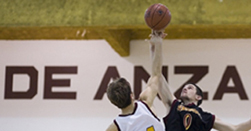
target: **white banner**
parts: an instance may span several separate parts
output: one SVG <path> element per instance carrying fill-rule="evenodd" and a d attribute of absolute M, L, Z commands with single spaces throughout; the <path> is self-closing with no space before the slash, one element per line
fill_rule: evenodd
<path fill-rule="evenodd" d="M 144 87 L 150 72 L 150 63 L 149 44 L 142 40 L 137 40 L 131 41 L 130 52 L 130 56 L 126 57 L 119 56 L 110 46 L 105 40 L 75 41 L 71 40 L 53 41 L 42 40 L 40 41 L 0 41 L 0 127 L 0 131 L 78 131 L 89 130 L 98 131 L 105 130 L 112 121 L 121 112 L 117 108 L 110 103 L 107 98 L 105 92 L 107 83 L 113 78 L 117 76 L 125 77 L 131 84 L 133 90 L 137 96 Z M 202 104 L 202 108 L 213 113 L 218 117 L 229 123 L 236 124 L 246 120 L 250 119 L 251 115 L 249 108 L 251 108 L 251 85 L 250 81 L 251 77 L 251 55 L 250 51 L 251 47 L 251 39 L 225 39 L 223 40 L 164 40 L 163 46 L 164 58 L 163 65 L 164 73 L 172 87 L 172 91 L 175 92 L 187 81 L 195 82 L 204 90 L 206 97 Z M 161 118 L 166 115 L 166 110 L 158 98 L 154 101 L 157 114 Z"/>

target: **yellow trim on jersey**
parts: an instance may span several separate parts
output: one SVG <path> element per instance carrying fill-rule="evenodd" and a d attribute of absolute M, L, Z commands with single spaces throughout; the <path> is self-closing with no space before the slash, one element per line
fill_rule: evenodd
<path fill-rule="evenodd" d="M 179 105 L 177 108 L 178 111 L 185 111 L 192 112 L 196 114 L 201 118 L 201 116 L 199 112 L 195 109 L 186 107 L 182 105 Z"/>

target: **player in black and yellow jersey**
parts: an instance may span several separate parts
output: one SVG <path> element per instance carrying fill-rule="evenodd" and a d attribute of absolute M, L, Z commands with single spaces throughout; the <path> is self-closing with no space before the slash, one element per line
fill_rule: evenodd
<path fill-rule="evenodd" d="M 180 99 L 177 99 L 170 90 L 169 86 L 167 82 L 163 76 L 162 77 L 158 91 L 158 92 L 168 112 L 167 116 L 163 119 L 165 126 L 165 131 L 209 131 L 213 128 L 220 131 L 248 131 L 251 127 L 251 120 L 241 123 L 237 125 L 233 125 L 222 121 L 216 116 L 208 112 L 203 111 L 199 106 L 202 102 L 203 98 L 202 90 L 195 84 L 191 84 L 189 83 L 184 86 L 180 95 Z M 158 63 L 162 63 L 162 39 L 165 34 L 163 30 L 161 31 L 152 31 L 152 35 L 159 36 L 156 41 L 160 41 L 161 42 L 156 42 L 154 48 L 153 53 L 154 55 L 153 60 Z"/>

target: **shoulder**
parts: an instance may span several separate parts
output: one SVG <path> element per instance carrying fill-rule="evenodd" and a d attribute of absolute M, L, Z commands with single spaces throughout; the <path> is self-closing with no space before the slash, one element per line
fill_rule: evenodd
<path fill-rule="evenodd" d="M 181 101 L 177 99 L 173 100 L 169 111 L 168 110 L 168 114 L 164 117 L 164 119 L 166 122 L 168 117 L 169 118 L 171 116 L 175 116 L 177 111 L 178 110 L 176 110 L 181 103 Z"/>
<path fill-rule="evenodd" d="M 108 131 L 121 131 L 119 130 L 118 129 L 118 128 L 114 122 L 113 123 L 109 125 L 109 127 L 105 130 Z"/>
<path fill-rule="evenodd" d="M 153 108 L 149 106 L 146 102 L 142 100 L 140 100 L 136 101 L 136 103 L 138 108 L 142 108 L 146 109 L 150 111 L 154 111 L 151 109 Z"/>
<path fill-rule="evenodd" d="M 148 104 L 143 100 L 137 100 L 134 102 L 140 105 L 143 105 L 148 106 Z"/>
<path fill-rule="evenodd" d="M 182 102 L 180 100 L 176 99 L 175 98 L 172 102 L 171 107 L 174 107 L 176 105 L 180 105 Z"/>
<path fill-rule="evenodd" d="M 168 112 L 171 112 L 180 105 L 181 105 L 181 101 L 177 99 L 175 99 L 171 102 Z"/>
<path fill-rule="evenodd" d="M 144 101 L 143 100 L 139 100 L 135 102 L 137 106 L 137 108 L 144 108 L 150 110 L 151 110 L 151 109 L 148 104 Z"/>
<path fill-rule="evenodd" d="M 206 115 L 210 115 L 215 116 L 213 114 L 207 111 L 204 111 L 201 107 L 197 107 L 197 109 L 201 114 Z"/>
<path fill-rule="evenodd" d="M 214 122 L 215 124 L 215 119 L 216 119 L 215 115 L 207 111 L 203 111 L 203 109 L 199 107 L 197 109 L 200 113 L 202 117 L 203 120 L 209 122 L 213 124 Z"/>
<path fill-rule="evenodd" d="M 154 117 L 159 121 L 161 120 L 157 117 L 157 116 L 154 110 L 155 109 L 153 109 L 146 104 L 145 102 L 140 100 L 141 101 L 137 101 L 137 102 L 139 109 L 139 110 L 143 110 L 149 114 L 150 114 Z"/>

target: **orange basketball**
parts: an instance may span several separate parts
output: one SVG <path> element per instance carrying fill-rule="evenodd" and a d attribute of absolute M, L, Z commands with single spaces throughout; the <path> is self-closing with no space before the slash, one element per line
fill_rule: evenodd
<path fill-rule="evenodd" d="M 145 21 L 148 27 L 149 26 L 151 29 L 156 30 L 160 30 L 166 28 L 167 26 L 170 22 L 171 18 L 171 14 L 169 10 L 165 5 L 158 3 L 159 4 L 154 4 L 149 7 L 145 12 L 144 19 L 145 17 Z"/>

